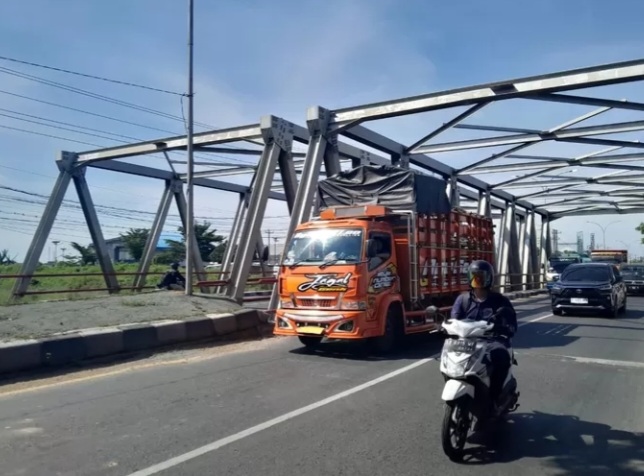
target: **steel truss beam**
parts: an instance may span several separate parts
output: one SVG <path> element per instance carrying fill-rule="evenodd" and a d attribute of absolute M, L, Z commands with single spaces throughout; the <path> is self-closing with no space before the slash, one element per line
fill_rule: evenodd
<path fill-rule="evenodd" d="M 354 123 L 412 114 L 453 107 L 464 106 L 516 98 L 529 98 L 537 94 L 543 95 L 635 81 L 644 79 L 644 59 L 603 65 L 549 74 L 480 85 L 394 100 L 335 110 L 329 125 L 331 131 Z M 610 107 L 620 107 L 619 101 L 615 105 Z"/>
<path fill-rule="evenodd" d="M 582 122 L 613 109 L 644 111 L 644 104 L 584 97 L 565 94 L 575 90 L 644 80 L 644 59 L 476 86 L 331 111 L 319 107 L 309 108 L 307 119 L 313 136 L 310 143 L 298 196 L 302 201 L 302 207 L 292 217 L 288 234 L 289 238 L 295 227 L 309 217 L 314 195 L 312 187 L 319 174 L 320 165 L 324 162 L 328 174 L 335 171 L 333 159 L 337 157 L 337 141 L 339 136 L 344 136 L 386 154 L 392 164 L 404 167 L 414 166 L 447 179 L 451 203 L 471 208 L 469 202 L 479 200 L 475 210 L 492 216 L 494 204 L 503 210 L 497 254 L 501 275 L 499 283 L 504 289 L 518 285 L 526 289 L 544 280 L 545 266 L 551 250 L 549 231 L 551 220 L 565 216 L 565 212 L 548 211 L 547 205 L 537 207 L 524 199 L 545 195 L 554 190 L 560 192 L 588 183 L 597 184 L 607 183 L 618 184 L 638 179 L 639 167 L 620 163 L 639 160 L 644 154 L 607 155 L 608 153 L 625 147 L 644 148 L 639 142 L 597 136 L 644 130 L 644 121 L 623 122 L 598 126 L 577 126 Z M 462 121 L 494 102 L 519 98 L 600 107 L 545 131 L 494 128 L 494 132 L 505 132 L 513 135 L 447 143 L 426 144 L 451 128 L 485 129 L 487 126 L 463 125 Z M 468 108 L 408 147 L 363 126 L 368 121 L 458 107 Z M 529 157 L 518 153 L 523 149 L 545 141 L 565 142 L 606 146 L 611 148 L 571 158 Z M 461 170 L 455 169 L 424 154 L 502 146 L 509 147 Z M 619 171 L 593 179 L 576 178 L 567 182 L 563 179 L 548 177 L 547 186 L 533 179 L 560 169 L 577 165 L 611 169 Z M 533 172 L 492 186 L 474 176 L 477 172 L 496 173 L 529 170 Z M 527 178 L 531 187 L 542 187 L 550 189 L 518 197 L 506 192 L 507 187 L 525 188 Z M 501 158 L 523 160 L 520 164 L 482 166 Z M 542 216 L 541 239 L 538 251 L 536 221 L 536 214 Z M 585 213 L 586 207 L 573 213 Z M 539 161 L 534 165 L 525 160 Z M 629 171 L 631 175 L 619 175 Z"/>

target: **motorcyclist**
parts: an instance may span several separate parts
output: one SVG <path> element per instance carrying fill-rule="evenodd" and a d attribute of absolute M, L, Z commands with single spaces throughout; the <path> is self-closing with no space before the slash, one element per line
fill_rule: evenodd
<path fill-rule="evenodd" d="M 495 318 L 495 329 L 500 335 L 494 339 L 495 344 L 490 352 L 490 363 L 488 369 L 490 373 L 490 383 L 491 401 L 493 406 L 502 392 L 503 384 L 512 364 L 510 349 L 512 345 L 511 340 L 517 330 L 517 322 L 516 313 L 509 299 L 502 294 L 491 289 L 494 281 L 494 270 L 491 264 L 483 260 L 478 260 L 471 263 L 468 272 L 468 280 L 471 288 L 469 292 L 464 293 L 458 296 L 452 308 L 451 318 L 459 320 L 488 320 L 503 307 L 501 314 Z"/>

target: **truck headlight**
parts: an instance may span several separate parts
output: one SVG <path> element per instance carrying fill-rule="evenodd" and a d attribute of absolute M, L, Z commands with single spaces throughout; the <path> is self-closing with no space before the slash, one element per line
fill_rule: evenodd
<path fill-rule="evenodd" d="M 284 309 L 289 308 L 293 308 L 295 307 L 294 303 L 290 300 L 283 300 L 281 301 L 280 302 L 280 308 Z"/>
<path fill-rule="evenodd" d="M 344 301 L 346 302 L 342 302 L 341 307 L 342 310 L 366 310 L 367 308 L 367 303 L 363 301 Z"/>

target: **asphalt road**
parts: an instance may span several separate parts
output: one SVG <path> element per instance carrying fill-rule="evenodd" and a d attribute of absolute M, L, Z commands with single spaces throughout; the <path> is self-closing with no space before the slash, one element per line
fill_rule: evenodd
<path fill-rule="evenodd" d="M 519 366 L 515 368 L 522 396 L 519 410 L 487 440 L 487 445 L 472 445 L 471 455 L 463 465 L 450 462 L 442 453 L 439 438 L 442 380 L 434 357 L 440 346 L 434 335 L 409 344 L 408 349 L 388 359 L 370 359 L 356 349 L 332 343 L 319 355 L 304 354 L 296 340 L 272 339 L 213 350 L 183 351 L 134 363 L 0 388 L 0 462 L 3 476 L 32 475 L 117 475 L 121 476 L 176 475 L 284 476 L 343 475 L 589 475 L 644 474 L 644 427 L 644 298 L 629 298 L 629 312 L 615 321 L 599 317 L 553 317 L 544 298 L 519 305 L 521 326 L 515 344 Z"/>

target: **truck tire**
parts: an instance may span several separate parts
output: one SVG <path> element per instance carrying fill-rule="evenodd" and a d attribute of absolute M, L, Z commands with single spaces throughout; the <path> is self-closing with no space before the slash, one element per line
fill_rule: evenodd
<path fill-rule="evenodd" d="M 374 340 L 375 347 L 377 352 L 385 354 L 389 353 L 395 350 L 402 334 L 402 317 L 397 307 L 393 305 L 389 307 L 386 318 L 384 335 L 376 338 Z"/>

